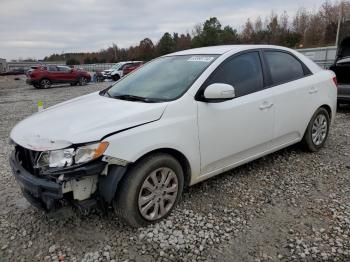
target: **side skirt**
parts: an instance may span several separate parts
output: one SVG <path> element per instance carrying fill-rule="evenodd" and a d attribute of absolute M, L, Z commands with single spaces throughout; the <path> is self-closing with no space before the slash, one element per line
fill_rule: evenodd
<path fill-rule="evenodd" d="M 297 143 L 301 141 L 301 140 L 302 139 L 298 138 L 296 139 L 291 141 L 275 147 L 273 148 L 260 153 L 241 160 L 237 162 L 231 164 L 225 167 L 203 174 L 199 175 L 193 182 L 192 180 L 190 185 L 193 185 L 200 182 L 205 180 L 234 168 L 252 161 L 269 154 L 277 151 L 284 148 Z"/>

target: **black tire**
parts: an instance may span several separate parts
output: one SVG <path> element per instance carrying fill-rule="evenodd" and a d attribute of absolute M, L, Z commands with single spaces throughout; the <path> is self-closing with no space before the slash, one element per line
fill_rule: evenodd
<path fill-rule="evenodd" d="M 79 81 L 78 82 L 79 86 L 82 86 L 87 85 L 88 80 L 86 79 L 88 78 L 81 76 L 83 77 L 79 77 Z"/>
<path fill-rule="evenodd" d="M 115 75 L 110 76 L 112 77 L 113 81 L 118 81 L 120 78 L 121 77 L 117 74 Z"/>
<path fill-rule="evenodd" d="M 321 148 L 323 147 L 327 139 L 329 131 L 330 123 L 330 117 L 328 112 L 325 108 L 321 107 L 315 112 L 310 121 L 307 128 L 303 138 L 302 141 L 303 148 L 311 152 L 316 152 Z M 315 143 L 313 139 L 313 128 L 315 121 L 319 116 L 324 116 L 327 127 L 325 133 L 325 137 L 320 140 L 320 144 Z"/>
<path fill-rule="evenodd" d="M 133 227 L 145 226 L 156 222 L 167 217 L 179 201 L 181 197 L 184 185 L 184 176 L 182 168 L 179 162 L 175 158 L 168 154 L 157 153 L 148 156 L 135 163 L 125 175 L 119 185 L 113 205 L 115 212 L 122 221 Z M 153 171 L 157 170 L 160 168 L 168 168 L 174 171 L 178 182 L 176 199 L 171 207 L 164 216 L 154 220 L 148 220 L 143 217 L 139 208 L 139 200 L 141 188 L 143 184 Z"/>
<path fill-rule="evenodd" d="M 75 86 L 79 83 L 70 83 L 70 86 Z"/>
<path fill-rule="evenodd" d="M 40 89 L 40 85 L 38 84 L 33 84 L 34 87 L 38 89 Z"/>
<path fill-rule="evenodd" d="M 49 79 L 45 78 L 43 79 L 41 79 L 39 83 L 41 89 L 46 89 L 51 88 L 52 83 Z"/>

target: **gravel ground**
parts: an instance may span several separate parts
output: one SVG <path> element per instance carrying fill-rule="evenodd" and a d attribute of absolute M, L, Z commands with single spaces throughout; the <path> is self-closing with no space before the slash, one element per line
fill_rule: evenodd
<path fill-rule="evenodd" d="M 43 100 L 46 107 L 68 99 L 107 87 L 109 83 L 96 84 L 80 87 L 62 86 L 47 90 L 36 90 L 24 84 L 24 78 L 17 81 L 10 77 L 2 77 L 0 81 L 0 193 L 0 261 L 187 261 L 200 260 L 233 261 L 298 261 L 303 260 L 350 261 L 350 255 L 350 107 L 341 108 L 324 149 L 315 154 L 305 153 L 296 146 L 290 147 L 199 184 L 185 190 L 183 200 L 169 218 L 155 225 L 140 229 L 132 229 L 121 224 L 113 214 L 105 215 L 96 210 L 86 215 L 74 213 L 59 213 L 49 216 L 31 207 L 22 196 L 10 170 L 7 158 L 12 148 L 7 143 L 10 130 L 17 122 L 36 111 L 36 100 Z"/>

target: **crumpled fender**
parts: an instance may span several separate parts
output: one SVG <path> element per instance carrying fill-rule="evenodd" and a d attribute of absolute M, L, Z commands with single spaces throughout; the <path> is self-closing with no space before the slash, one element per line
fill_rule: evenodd
<path fill-rule="evenodd" d="M 101 175 L 100 177 L 99 175 L 99 193 L 102 198 L 109 204 L 111 203 L 114 198 L 119 183 L 125 174 L 127 170 L 127 166 L 123 166 L 111 165 L 109 166 L 108 167 L 108 171 L 106 176 Z"/>

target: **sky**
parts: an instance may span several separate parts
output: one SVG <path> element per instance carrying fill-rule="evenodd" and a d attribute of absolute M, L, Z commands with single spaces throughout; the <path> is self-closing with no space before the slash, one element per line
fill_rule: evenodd
<path fill-rule="evenodd" d="M 229 25 L 236 29 L 241 30 L 248 17 L 254 19 L 259 16 L 264 17 L 270 15 L 272 11 L 276 13 L 288 12 L 289 16 L 293 15 L 299 7 L 304 7 L 310 11 L 317 10 L 323 1 L 319 0 L 203 0 L 150 0 L 146 1 L 138 0 L 33 0 L 0 0 L 0 57 L 8 60 L 22 58 L 32 58 L 41 59 L 53 53 L 98 51 L 115 43 L 120 47 L 127 47 L 138 44 L 140 40 L 149 37 L 155 44 L 165 32 L 191 33 L 194 26 L 211 17 L 217 17 L 222 25 Z"/>

